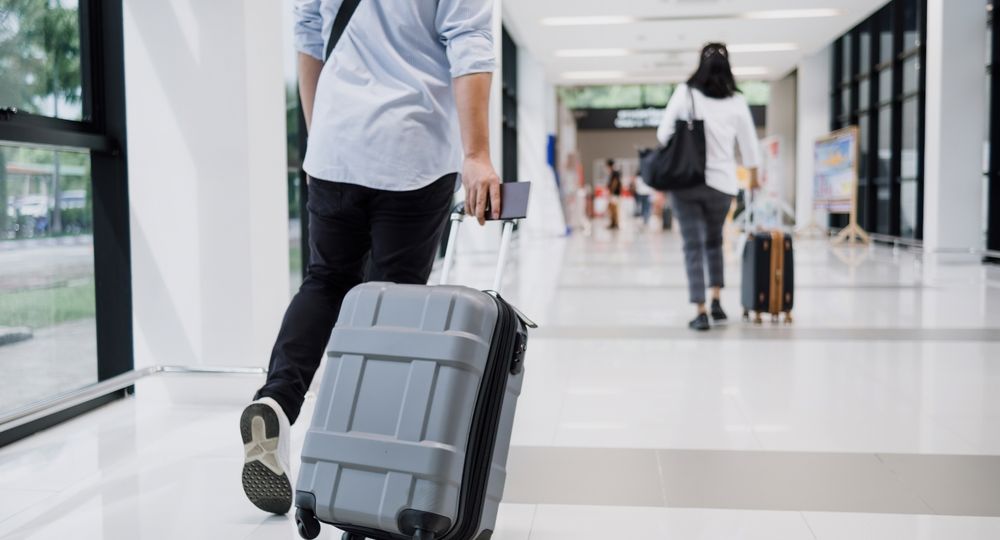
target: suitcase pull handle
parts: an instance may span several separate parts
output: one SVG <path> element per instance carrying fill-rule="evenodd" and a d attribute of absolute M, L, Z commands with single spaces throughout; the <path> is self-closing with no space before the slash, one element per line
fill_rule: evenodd
<path fill-rule="evenodd" d="M 448 284 L 454 259 L 459 229 L 465 218 L 464 203 L 460 203 L 453 209 L 450 220 L 450 232 L 446 249 L 440 284 Z M 502 232 L 500 250 L 492 290 L 499 291 L 501 287 L 503 274 L 509 254 L 509 249 L 512 239 L 513 229 L 516 221 L 515 219 L 502 220 Z"/>

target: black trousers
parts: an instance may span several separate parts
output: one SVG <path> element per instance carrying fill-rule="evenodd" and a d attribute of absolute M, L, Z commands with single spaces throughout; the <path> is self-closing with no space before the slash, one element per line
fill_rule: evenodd
<path fill-rule="evenodd" d="M 449 174 L 420 190 L 396 192 L 314 179 L 310 180 L 308 206 L 310 259 L 307 276 L 288 307 L 271 356 L 267 381 L 254 398 L 270 397 L 280 404 L 290 421 L 294 422 L 299 414 L 307 391 L 323 357 L 345 295 L 349 290 L 366 280 L 425 285 L 431 272 L 440 237 L 450 209 L 457 175 Z"/>

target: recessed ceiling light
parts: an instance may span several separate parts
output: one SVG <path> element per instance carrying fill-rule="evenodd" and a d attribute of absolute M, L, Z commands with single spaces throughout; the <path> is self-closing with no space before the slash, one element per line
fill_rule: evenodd
<path fill-rule="evenodd" d="M 617 48 L 595 49 L 564 49 L 555 51 L 555 56 L 561 58 L 588 58 L 621 57 L 635 55 L 650 55 L 696 53 L 702 49 L 691 47 L 689 48 L 665 49 L 635 49 Z M 793 51 L 798 49 L 798 45 L 794 43 L 758 43 L 754 44 L 735 44 L 727 45 L 730 52 L 739 53 L 769 52 Z"/>
<path fill-rule="evenodd" d="M 841 10 L 830 8 L 819 8 L 817 9 L 794 9 L 776 10 L 754 11 L 744 13 L 742 17 L 748 19 L 788 19 L 811 18 L 833 17 L 841 14 Z"/>
<path fill-rule="evenodd" d="M 735 67 L 731 70 L 735 76 L 747 77 L 750 76 L 763 76 L 768 74 L 768 69 L 763 67 Z"/>
<path fill-rule="evenodd" d="M 639 18 L 631 16 L 579 16 L 575 17 L 552 17 L 543 19 L 542 24 L 549 26 L 574 26 L 597 25 L 606 25 L 627 24 L 637 22 Z"/>
<path fill-rule="evenodd" d="M 794 51 L 798 49 L 798 45 L 794 43 L 759 43 L 755 44 L 733 44 L 727 45 L 728 51 L 735 53 L 770 52 Z"/>
<path fill-rule="evenodd" d="M 619 79 L 625 77 L 625 72 L 621 71 L 582 71 L 566 72 L 562 74 L 562 79 L 573 80 L 606 79 Z"/>
<path fill-rule="evenodd" d="M 636 52 L 631 50 L 622 48 L 609 48 L 605 49 L 569 49 L 556 51 L 555 56 L 563 58 L 586 58 L 609 57 L 616 57 L 627 56 Z"/>
<path fill-rule="evenodd" d="M 624 15 L 589 16 L 551 17 L 541 19 L 541 23 L 546 26 L 577 26 L 618 25 L 645 22 L 677 22 L 707 20 L 745 19 L 797 19 L 831 17 L 841 15 L 843 11 L 832 8 L 817 8 L 815 9 L 793 9 L 752 11 L 741 13 L 730 13 L 695 15 L 656 16 L 640 17 Z"/>

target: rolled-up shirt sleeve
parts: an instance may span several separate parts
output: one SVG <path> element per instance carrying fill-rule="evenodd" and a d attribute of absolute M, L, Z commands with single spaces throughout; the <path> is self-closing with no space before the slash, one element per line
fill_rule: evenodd
<path fill-rule="evenodd" d="M 447 50 L 451 76 L 455 78 L 475 73 L 492 72 L 496 69 L 496 60 L 492 27 L 494 0 L 440 0 L 437 8 L 436 25 L 438 33 Z"/>
<path fill-rule="evenodd" d="M 743 97 L 739 97 L 743 110 L 740 115 L 739 120 L 739 125 L 737 131 L 737 139 L 741 157 L 741 164 L 746 168 L 755 168 L 760 167 L 762 161 L 760 145 L 757 134 L 756 128 L 750 108 Z"/>
<path fill-rule="evenodd" d="M 320 9 L 321 0 L 296 0 L 294 6 L 294 39 L 296 50 L 322 61 L 324 57 L 325 44 L 323 34 L 323 21 Z"/>

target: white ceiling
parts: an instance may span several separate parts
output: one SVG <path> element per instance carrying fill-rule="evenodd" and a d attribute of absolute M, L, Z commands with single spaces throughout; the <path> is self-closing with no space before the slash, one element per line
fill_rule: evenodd
<path fill-rule="evenodd" d="M 887 2 L 881 0 L 503 0 L 504 22 L 519 45 L 526 48 L 543 63 L 552 81 L 564 85 L 641 82 L 674 82 L 686 79 L 696 66 L 700 47 L 711 40 L 749 48 L 771 45 L 780 50 L 732 52 L 731 59 L 738 78 L 749 80 L 771 80 L 783 77 L 792 70 L 800 58 L 825 46 Z M 557 17 L 604 17 L 608 16 L 658 19 L 620 24 L 554 26 L 543 24 L 543 19 Z M 741 14 L 774 10 L 820 10 L 830 7 L 838 12 L 836 16 L 763 19 L 746 19 Z M 564 51 L 585 57 L 561 57 L 558 51 Z M 595 48 L 613 56 L 593 57 Z"/>

